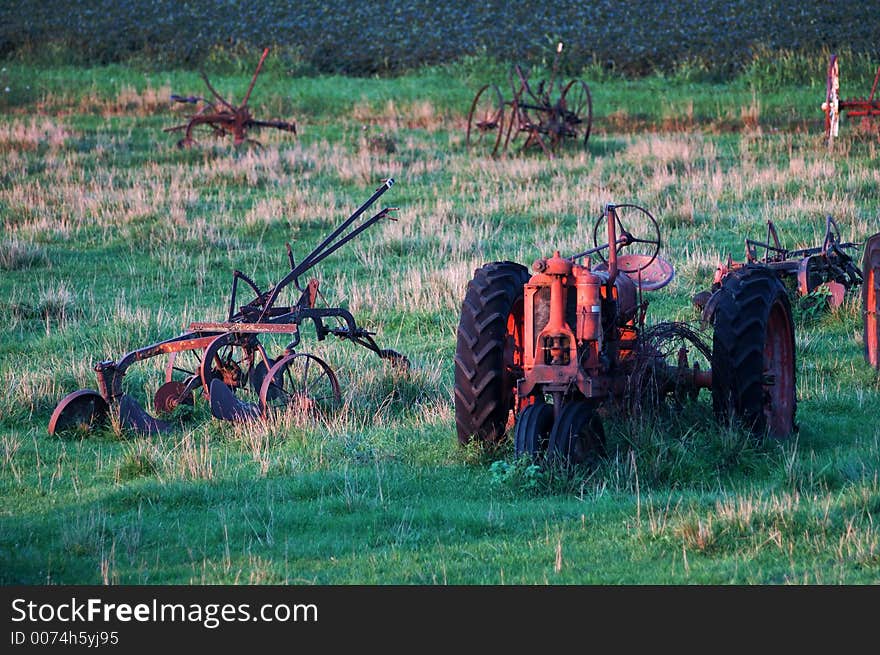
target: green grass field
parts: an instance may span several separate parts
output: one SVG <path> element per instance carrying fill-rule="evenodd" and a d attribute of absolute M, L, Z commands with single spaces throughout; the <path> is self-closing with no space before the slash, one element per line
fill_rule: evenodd
<path fill-rule="evenodd" d="M 457 446 L 453 416 L 452 365 L 461 299 L 476 266 L 506 258 L 528 265 L 539 256 L 588 248 L 594 222 L 606 202 L 641 204 L 658 217 L 677 279 L 652 297 L 647 322 L 696 319 L 690 295 L 710 285 L 715 265 L 774 220 L 789 247 L 817 245 L 828 214 L 835 216 L 847 240 L 859 241 L 880 230 L 880 157 L 877 129 L 846 121 L 831 152 L 821 138 L 826 58 L 816 57 L 813 76 L 786 75 L 806 62 L 771 62 L 725 84 L 690 80 L 687 74 L 632 79 L 588 76 L 597 116 L 587 150 L 568 148 L 553 162 L 538 154 L 480 160 L 465 152 L 465 117 L 473 93 L 486 81 L 504 82 L 504 70 L 472 63 L 424 69 L 394 78 L 291 77 L 267 64 L 250 103 L 255 116 L 297 121 L 297 136 L 269 130 L 254 135 L 266 146 L 234 148 L 231 141 L 204 139 L 188 151 L 175 148 L 177 136 L 161 131 L 183 120 L 168 95 L 206 92 L 193 71 L 146 72 L 134 67 L 40 67 L 9 61 L 0 73 L 0 317 L 0 496 L 0 582 L 7 584 L 295 583 L 300 584 L 677 584 L 880 583 L 880 435 L 877 375 L 863 362 L 860 303 L 855 295 L 834 313 L 796 310 L 798 433 L 790 441 L 758 444 L 736 430 L 714 423 L 708 393 L 677 411 L 606 419 L 611 453 L 598 470 L 564 475 L 515 462 L 509 446 L 493 452 Z M 323 262 L 316 272 L 328 303 L 347 307 L 388 346 L 408 355 L 414 368 L 402 374 L 366 351 L 306 332 L 301 349 L 326 357 L 342 381 L 343 407 L 318 423 L 289 415 L 265 423 L 240 425 L 215 421 L 198 399 L 189 420 L 171 434 L 144 439 L 113 428 L 82 438 L 51 438 L 45 429 L 55 403 L 72 390 L 95 387 L 93 363 L 180 333 L 190 321 L 223 319 L 234 268 L 265 286 L 288 271 L 286 241 L 300 259 L 389 176 L 398 182 L 379 203 L 399 207 L 396 222 L 383 222 Z M 133 395 L 149 399 L 162 379 L 163 357 L 134 368 L 127 378 Z M 248 72 L 210 75 L 220 91 L 240 99 L 249 81 Z M 873 73 L 864 57 L 849 78 L 846 95 L 867 94 Z"/>

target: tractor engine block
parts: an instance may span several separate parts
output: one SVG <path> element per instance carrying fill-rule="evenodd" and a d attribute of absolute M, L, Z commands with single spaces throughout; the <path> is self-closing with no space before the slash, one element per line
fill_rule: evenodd
<path fill-rule="evenodd" d="M 551 259 L 538 259 L 533 266 L 535 273 L 524 287 L 524 342 L 523 365 L 525 377 L 519 386 L 520 397 L 529 396 L 539 384 L 546 390 L 568 392 L 572 380 L 587 399 L 605 395 L 609 392 L 607 373 L 612 371 L 617 364 L 630 358 L 635 340 L 635 318 L 637 311 L 637 296 L 635 283 L 629 277 L 621 275 L 612 280 L 608 271 L 592 269 L 588 260 L 583 267 L 561 257 L 557 251 Z"/>

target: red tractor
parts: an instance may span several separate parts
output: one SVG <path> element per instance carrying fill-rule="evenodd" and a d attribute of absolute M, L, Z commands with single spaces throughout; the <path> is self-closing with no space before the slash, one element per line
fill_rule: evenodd
<path fill-rule="evenodd" d="M 745 265 L 724 278 L 713 316 L 714 332 L 710 346 L 699 333 L 681 322 L 645 326 L 647 304 L 641 293 L 662 288 L 674 278 L 674 268 L 659 255 L 661 243 L 658 223 L 648 211 L 636 205 L 607 205 L 593 228 L 593 248 L 566 258 L 559 254 L 535 260 L 531 277 L 524 266 L 508 261 L 490 263 L 476 270 L 464 297 L 458 330 L 455 363 L 455 407 L 458 439 L 463 445 L 474 439 L 493 444 L 502 441 L 513 424 L 516 456 L 592 465 L 604 453 L 605 439 L 601 417 L 612 407 L 636 411 L 648 399 L 688 395 L 694 399 L 701 388 L 711 389 L 715 414 L 721 421 L 736 421 L 755 434 L 783 438 L 795 430 L 795 345 L 791 308 L 786 290 L 775 274 L 764 267 Z M 706 369 L 689 364 L 689 354 L 710 364 Z"/>

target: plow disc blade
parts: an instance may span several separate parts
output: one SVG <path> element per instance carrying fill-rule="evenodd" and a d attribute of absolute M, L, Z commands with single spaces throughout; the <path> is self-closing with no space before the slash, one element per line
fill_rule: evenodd
<path fill-rule="evenodd" d="M 127 394 L 123 394 L 120 398 L 119 403 L 119 416 L 122 426 L 144 435 L 164 433 L 172 429 L 171 425 L 152 416 L 145 411 L 136 400 Z"/>
<path fill-rule="evenodd" d="M 842 283 L 831 281 L 824 284 L 829 293 L 828 301 L 829 305 L 832 309 L 839 308 L 845 300 L 846 288 Z"/>
<path fill-rule="evenodd" d="M 194 398 L 192 392 L 188 391 L 185 384 L 177 381 L 170 381 L 162 385 L 157 391 L 154 398 L 154 405 L 156 413 L 170 413 L 177 407 L 184 404 L 192 406 L 194 403 Z"/>
<path fill-rule="evenodd" d="M 67 395 L 59 402 L 52 414 L 48 427 L 48 431 L 51 436 L 69 431 L 89 431 L 93 426 L 106 423 L 109 412 L 108 404 L 98 392 L 90 389 L 82 389 Z"/>
<path fill-rule="evenodd" d="M 211 412 L 214 417 L 222 420 L 235 421 L 245 421 L 254 419 L 260 416 L 259 408 L 256 404 L 244 402 L 238 399 L 227 385 L 215 377 L 210 384 L 210 402 Z"/>

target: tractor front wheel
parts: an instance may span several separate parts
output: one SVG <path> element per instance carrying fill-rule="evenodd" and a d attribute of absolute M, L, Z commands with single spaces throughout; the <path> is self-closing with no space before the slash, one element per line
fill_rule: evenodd
<path fill-rule="evenodd" d="M 756 436 L 788 437 L 795 429 L 796 396 L 794 331 L 790 303 L 785 288 L 772 270 L 759 266 L 746 266 L 727 275 L 722 282 L 713 316 L 712 387 L 713 405 L 716 416 L 723 421 L 735 419 Z"/>
<path fill-rule="evenodd" d="M 525 407 L 520 413 L 516 422 L 514 435 L 515 457 L 527 457 L 534 460 L 542 457 L 547 448 L 548 438 L 554 422 L 554 414 L 552 406 L 540 401 Z"/>
<path fill-rule="evenodd" d="M 558 461 L 564 464 L 577 465 L 585 464 L 591 468 L 598 466 L 601 457 L 605 456 L 605 435 L 602 423 L 593 405 L 584 400 L 571 400 L 563 405 L 550 433 L 546 457 L 549 462 Z"/>
<path fill-rule="evenodd" d="M 461 311 L 454 365 L 454 400 L 458 441 L 464 445 L 472 439 L 495 444 L 504 438 L 512 412 L 517 412 L 516 383 L 522 373 L 523 288 L 529 277 L 527 269 L 520 264 L 506 261 L 487 264 L 476 270 L 473 278 L 468 285 Z"/>

